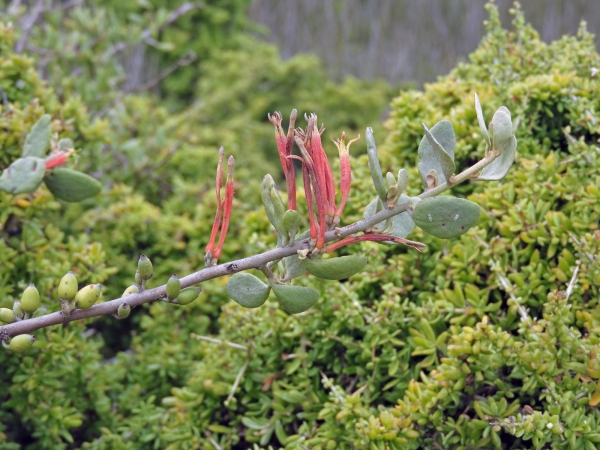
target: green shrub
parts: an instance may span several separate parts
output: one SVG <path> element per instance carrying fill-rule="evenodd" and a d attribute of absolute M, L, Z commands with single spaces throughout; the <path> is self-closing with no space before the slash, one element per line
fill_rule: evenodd
<path fill-rule="evenodd" d="M 350 281 L 316 283 L 322 294 L 316 307 L 300 316 L 286 316 L 271 299 L 261 308 L 249 311 L 226 299 L 225 277 L 204 284 L 201 300 L 181 309 L 160 302 L 136 309 L 124 323 L 108 318 L 38 331 L 34 349 L 22 357 L 0 352 L 1 419 L 0 438 L 3 447 L 124 449 L 151 448 L 299 448 L 594 448 L 599 438 L 594 408 L 600 371 L 597 364 L 600 200 L 596 139 L 599 82 L 593 71 L 599 65 L 592 38 L 582 30 L 579 36 L 545 45 L 516 11 L 513 32 L 501 29 L 496 10 L 491 7 L 488 34 L 470 61 L 422 91 L 403 92 L 393 102 L 383 170 L 407 167 L 410 196 L 421 191 L 415 156 L 422 127 L 448 117 L 456 125 L 458 166 L 465 167 L 484 153 L 471 95 L 478 91 L 489 119 L 491 109 L 505 103 L 518 121 L 518 162 L 505 179 L 485 191 L 474 182 L 458 189 L 486 210 L 476 227 L 459 239 L 443 242 L 418 231 L 411 237 L 429 245 L 424 254 L 370 243 L 360 245 L 370 264 Z M 314 109 L 335 131 L 344 126 L 363 127 L 378 118 L 385 88 L 355 92 L 363 83 L 349 80 L 341 87 L 325 82 L 313 60 L 301 57 L 282 64 L 272 49 L 263 45 L 224 53 L 205 63 L 206 78 L 199 80 L 198 101 L 175 115 L 150 96 L 128 96 L 107 114 L 106 146 L 102 152 L 81 155 L 81 164 L 96 168 L 108 191 L 94 203 L 62 206 L 43 190 L 22 198 L 2 197 L 1 306 L 6 306 L 32 280 L 51 310 L 59 309 L 53 294 L 61 276 L 75 265 L 80 282 L 106 282 L 105 298 L 114 298 L 132 282 L 137 257 L 142 251 L 152 258 L 156 272 L 150 284 L 164 284 L 171 273 L 187 274 L 200 268 L 215 204 L 212 182 L 218 144 L 238 157 L 240 170 L 231 234 L 224 248 L 224 261 L 264 251 L 276 244 L 255 192 L 267 167 L 262 155 L 274 154 L 271 125 L 265 123 L 265 112 L 292 107 Z M 365 155 L 353 160 L 354 179 L 345 222 L 357 221 L 374 195 Z M 9 140 L 16 150 L 25 131 L 48 108 L 40 111 Z M 248 351 L 201 340 L 199 334 L 248 347 Z M 237 375 L 245 368 L 239 387 L 227 402 Z M 344 114 L 347 100 L 357 108 L 356 117 Z M 10 232 L 12 215 L 24 226 Z M 10 102 L 29 103 L 36 93 Z"/>

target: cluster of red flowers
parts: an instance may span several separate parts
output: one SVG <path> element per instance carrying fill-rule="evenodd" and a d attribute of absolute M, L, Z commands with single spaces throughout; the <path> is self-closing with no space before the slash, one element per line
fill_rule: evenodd
<path fill-rule="evenodd" d="M 268 116 L 275 128 L 275 136 L 278 152 L 286 180 L 288 197 L 288 210 L 297 210 L 296 193 L 296 180 L 293 159 L 302 161 L 302 172 L 309 217 L 311 246 L 319 251 L 325 250 L 329 252 L 346 245 L 362 241 L 389 242 L 401 243 L 418 249 L 416 243 L 392 235 L 367 232 L 359 236 L 349 236 L 325 247 L 325 232 L 336 228 L 340 222 L 340 218 L 344 210 L 351 187 L 352 175 L 349 154 L 350 145 L 359 139 L 360 135 L 346 143 L 346 136 L 343 132 L 341 138 L 333 141 L 338 149 L 340 161 L 340 177 L 339 188 L 341 195 L 339 204 L 336 204 L 336 187 L 330 164 L 322 145 L 321 138 L 324 128 L 318 128 L 316 113 L 305 117 L 308 122 L 306 129 L 294 128 L 298 112 L 294 109 L 291 114 L 287 134 L 282 127 L 282 115 L 278 112 Z M 223 177 L 223 148 L 220 148 L 216 182 L 217 209 L 209 242 L 206 248 L 205 262 L 209 265 L 214 265 L 219 258 L 229 225 L 234 192 L 233 173 L 234 161 L 233 157 L 229 157 L 225 197 L 221 199 L 221 192 Z M 292 155 L 294 141 L 300 151 L 300 155 Z M 220 234 L 218 242 L 215 247 L 216 236 L 220 228 Z"/>
<path fill-rule="evenodd" d="M 318 128 L 317 117 L 314 113 L 306 118 L 308 122 L 306 129 L 294 128 L 297 112 L 293 109 L 287 135 L 285 135 L 281 125 L 282 117 L 279 111 L 268 117 L 275 127 L 275 136 L 279 155 L 286 179 L 288 190 L 288 209 L 296 209 L 296 198 L 295 175 L 292 159 L 297 159 L 301 161 L 304 186 L 308 209 L 310 225 L 310 236 L 318 250 L 324 248 L 325 232 L 335 228 L 339 223 L 349 194 L 352 176 L 349 155 L 349 146 L 361 137 L 354 138 L 346 145 L 344 132 L 339 140 L 334 141 L 339 151 L 340 163 L 340 185 L 341 199 L 339 204 L 336 208 L 336 189 L 332 170 L 321 142 L 321 135 L 325 128 Z M 300 150 L 301 156 L 291 155 L 292 147 L 294 140 Z M 317 211 L 316 217 L 313 207 L 313 201 Z"/>

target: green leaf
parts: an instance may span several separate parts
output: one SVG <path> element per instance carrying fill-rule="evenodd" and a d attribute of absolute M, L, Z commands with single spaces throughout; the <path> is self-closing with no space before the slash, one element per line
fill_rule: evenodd
<path fill-rule="evenodd" d="M 21 158 L 17 158 L 10 166 L 5 169 L 0 176 L 0 189 L 13 194 L 27 193 L 35 191 L 44 177 L 45 171 L 45 163 L 44 159 L 31 156 Z"/>
<path fill-rule="evenodd" d="M 284 230 L 289 233 L 296 234 L 298 231 L 301 224 L 301 217 L 299 213 L 295 210 L 288 210 L 283 214 L 282 221 L 282 225 Z"/>
<path fill-rule="evenodd" d="M 340 280 L 349 278 L 363 269 L 368 261 L 367 257 L 359 255 L 347 255 L 347 256 L 325 259 L 313 259 L 307 258 L 305 261 L 305 266 L 309 273 L 319 278 L 330 280 Z"/>
<path fill-rule="evenodd" d="M 74 145 L 72 140 L 69 138 L 64 138 L 59 140 L 58 145 L 59 149 L 62 150 L 74 149 Z"/>
<path fill-rule="evenodd" d="M 275 294 L 278 299 L 283 310 L 289 314 L 297 314 L 305 311 L 309 309 L 317 303 L 320 293 L 315 289 L 301 286 L 285 285 L 271 283 L 271 286 Z"/>
<path fill-rule="evenodd" d="M 268 419 L 264 418 L 254 418 L 242 417 L 241 420 L 244 425 L 248 428 L 258 430 L 260 430 L 266 427 L 270 422 Z"/>
<path fill-rule="evenodd" d="M 388 234 L 398 237 L 405 238 L 411 233 L 415 225 L 413 220 L 408 212 L 404 212 L 394 216 L 390 219 L 391 229 Z M 364 211 L 363 218 L 371 217 L 378 212 L 381 211 L 381 206 L 378 210 L 378 202 L 380 202 L 379 198 L 375 197 L 367 206 Z M 407 195 L 401 195 L 397 203 L 401 203 L 411 200 Z M 375 225 L 376 227 L 382 230 L 386 223 L 383 221 Z"/>
<path fill-rule="evenodd" d="M 256 308 L 262 306 L 266 301 L 270 292 L 270 287 L 264 283 L 254 275 L 246 273 L 235 273 L 228 281 L 226 285 L 226 290 L 229 297 L 242 306 L 248 308 Z"/>
<path fill-rule="evenodd" d="M 398 173 L 398 177 L 397 181 L 398 191 L 401 194 L 406 188 L 408 184 L 408 172 L 404 169 L 400 169 Z"/>
<path fill-rule="evenodd" d="M 418 226 L 428 233 L 439 238 L 445 239 L 449 239 L 457 237 L 463 234 L 467 231 L 478 221 L 481 211 L 480 207 L 476 204 L 468 200 L 452 197 L 436 197 L 424 199 L 415 206 L 413 213 L 413 219 L 417 226 Z"/>
<path fill-rule="evenodd" d="M 278 236 L 285 237 L 287 232 L 283 229 L 282 220 L 285 209 L 282 212 L 281 205 L 275 203 L 281 198 L 276 195 L 273 199 L 273 189 L 275 185 L 274 181 L 271 175 L 267 174 L 263 179 L 261 186 L 261 195 L 264 207 L 270 222 L 277 231 Z M 275 192 L 277 194 L 276 189 Z"/>
<path fill-rule="evenodd" d="M 509 109 L 502 105 L 494 114 L 490 126 L 492 130 L 492 144 L 494 149 L 498 150 L 502 150 L 513 134 L 511 115 Z"/>
<path fill-rule="evenodd" d="M 492 147 L 491 140 L 486 126 L 480 102 L 478 95 L 475 92 L 475 105 L 477 117 L 480 129 L 489 149 L 493 148 Z"/>
<path fill-rule="evenodd" d="M 298 277 L 306 273 L 307 270 L 304 264 L 305 260 L 301 260 L 297 254 L 284 258 L 283 261 L 285 269 L 285 274 L 282 281 L 289 281 L 294 278 Z"/>
<path fill-rule="evenodd" d="M 452 123 L 447 120 L 442 120 L 429 130 L 423 123 L 423 127 L 425 134 L 420 143 L 418 151 L 419 159 L 418 168 L 424 187 L 427 187 L 426 178 L 427 174 L 432 170 L 436 171 L 438 175 L 439 184 L 446 182 L 451 175 L 455 172 L 454 155 L 454 150 L 456 142 L 455 135 Z"/>
<path fill-rule="evenodd" d="M 515 136 L 511 136 L 498 157 L 483 169 L 480 175 L 475 180 L 487 181 L 494 180 L 500 180 L 506 175 L 513 163 L 515 157 L 517 145 L 517 140 Z"/>
<path fill-rule="evenodd" d="M 368 127 L 366 130 L 366 137 L 368 162 L 374 186 L 379 197 L 384 203 L 387 202 L 387 190 L 385 184 L 378 157 L 372 128 Z"/>
<path fill-rule="evenodd" d="M 62 168 L 56 168 L 43 178 L 46 185 L 56 198 L 69 202 L 78 202 L 97 195 L 101 190 L 101 184 L 96 180 L 88 175 L 81 172 L 70 169 Z"/>
<path fill-rule="evenodd" d="M 50 119 L 50 115 L 44 114 L 33 126 L 26 138 L 22 153 L 22 157 L 32 157 L 43 158 L 49 146 L 51 134 Z"/>

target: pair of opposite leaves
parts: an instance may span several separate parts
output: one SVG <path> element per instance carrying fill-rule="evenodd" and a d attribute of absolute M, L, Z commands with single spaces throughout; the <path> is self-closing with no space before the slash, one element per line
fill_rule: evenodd
<path fill-rule="evenodd" d="M 0 189 L 14 194 L 34 192 L 43 181 L 56 198 L 69 202 L 77 202 L 96 195 L 101 191 L 101 185 L 98 181 L 87 175 L 71 169 L 57 168 L 46 174 L 46 161 L 44 157 L 50 144 L 51 132 L 51 121 L 50 116 L 46 114 L 39 119 L 28 134 L 22 152 L 22 156 L 5 169 L 0 177 Z M 73 142 L 69 139 L 61 139 L 58 144 L 60 150 L 73 149 Z"/>
<path fill-rule="evenodd" d="M 425 231 L 439 238 L 448 239 L 460 236 L 473 226 L 479 220 L 480 210 L 479 205 L 464 199 L 449 197 L 426 198 L 415 205 L 412 220 Z M 478 96 L 475 93 L 475 100 L 476 112 L 480 129 L 487 145 L 486 151 L 496 151 L 500 153 L 498 157 L 485 167 L 475 180 L 486 181 L 496 181 L 504 177 L 510 168 L 514 160 L 517 144 L 517 140 L 513 133 L 512 122 L 510 112 L 506 107 L 502 106 L 495 112 L 490 123 L 491 137 L 486 127 Z M 455 171 L 454 158 L 454 150 L 456 142 L 454 130 L 451 122 L 444 120 L 439 122 L 429 130 L 424 124 L 425 135 L 419 145 L 419 161 L 418 168 L 425 188 L 427 186 L 426 177 L 433 169 L 436 173 L 440 184 L 446 182 Z"/>
<path fill-rule="evenodd" d="M 272 288 L 283 310 L 291 315 L 303 312 L 315 305 L 319 297 L 319 291 L 309 287 L 280 284 L 270 279 L 269 286 L 252 274 L 244 273 L 236 273 L 227 282 L 226 289 L 229 297 L 242 306 L 248 308 L 256 308 L 262 306 L 266 301 Z M 319 278 L 331 280 L 340 280 L 348 278 L 362 270 L 368 261 L 365 256 L 353 255 L 325 259 L 304 259 L 303 264 L 306 271 Z"/>

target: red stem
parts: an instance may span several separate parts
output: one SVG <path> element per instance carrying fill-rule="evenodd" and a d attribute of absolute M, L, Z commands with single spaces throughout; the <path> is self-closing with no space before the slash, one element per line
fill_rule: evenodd
<path fill-rule="evenodd" d="M 350 236 L 327 246 L 326 248 L 326 252 L 331 252 L 347 245 L 364 241 L 381 242 L 388 242 L 406 245 L 420 252 L 426 245 L 416 241 L 412 241 L 402 238 L 385 234 L 370 233 L 366 233 L 358 236 Z"/>

